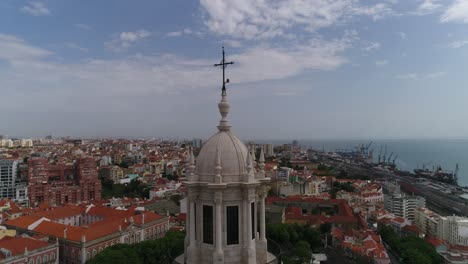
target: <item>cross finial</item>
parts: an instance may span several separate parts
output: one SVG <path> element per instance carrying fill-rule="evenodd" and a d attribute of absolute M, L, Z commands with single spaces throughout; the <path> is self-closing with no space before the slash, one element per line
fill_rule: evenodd
<path fill-rule="evenodd" d="M 229 83 L 229 79 L 226 79 L 225 76 L 225 70 L 228 64 L 234 64 L 234 62 L 226 62 L 225 57 L 224 45 L 222 48 L 222 59 L 220 63 L 216 64 L 213 65 L 216 67 L 221 66 L 223 75 L 222 74 L 223 79 L 222 94 L 222 95 L 226 95 L 226 83 Z"/>

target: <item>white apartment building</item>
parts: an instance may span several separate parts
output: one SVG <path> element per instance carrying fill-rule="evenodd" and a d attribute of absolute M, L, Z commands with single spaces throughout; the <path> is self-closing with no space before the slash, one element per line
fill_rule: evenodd
<path fill-rule="evenodd" d="M 468 246 L 468 218 L 464 217 L 452 216 L 448 216 L 446 217 L 440 217 L 438 225 L 438 237 L 442 239 L 447 240 L 450 244 L 454 244 L 459 245 Z"/>
<path fill-rule="evenodd" d="M 0 145 L 2 147 L 10 148 L 14 147 L 14 142 L 10 139 L 3 139 L 1 140 L 0 141 L 1 144 Z"/>
<path fill-rule="evenodd" d="M 440 219 L 440 215 L 424 207 L 422 208 L 418 208 L 415 213 L 415 219 L 414 224 L 425 234 L 429 234 L 436 237 L 438 236 L 438 224 Z"/>
<path fill-rule="evenodd" d="M 20 146 L 22 147 L 26 147 L 28 148 L 33 147 L 33 140 L 31 139 L 21 139 L 20 142 Z"/>
<path fill-rule="evenodd" d="M 406 218 L 414 222 L 415 218 L 416 209 L 423 207 L 425 207 L 425 198 L 420 196 L 410 195 L 406 195 L 403 193 L 394 193 L 392 194 L 388 194 L 384 195 L 384 201 L 385 209 L 390 212 L 398 216 Z"/>

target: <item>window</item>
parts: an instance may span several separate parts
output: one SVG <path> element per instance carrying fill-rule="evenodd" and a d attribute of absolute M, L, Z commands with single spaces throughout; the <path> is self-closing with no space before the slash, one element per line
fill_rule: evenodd
<path fill-rule="evenodd" d="M 238 206 L 227 206 L 227 215 L 226 213 L 227 221 L 227 245 L 238 244 L 239 242 L 239 221 L 238 210 Z"/>
<path fill-rule="evenodd" d="M 252 239 L 256 238 L 255 237 L 255 202 L 252 202 L 251 205 L 251 223 Z"/>
<path fill-rule="evenodd" d="M 55 260 L 55 254 L 53 251 L 50 256 L 50 260 L 53 261 L 51 260 Z"/>
<path fill-rule="evenodd" d="M 203 243 L 212 244 L 213 244 L 213 206 L 203 205 Z"/>
<path fill-rule="evenodd" d="M 48 256 L 46 255 L 44 255 L 43 259 L 43 263 L 47 263 L 48 261 Z"/>
<path fill-rule="evenodd" d="M 97 254 L 97 253 L 96 249 L 93 249 L 92 253 L 93 259 Z"/>
<path fill-rule="evenodd" d="M 42 260 L 40 256 L 38 258 L 37 256 L 36 263 L 37 264 L 41 264 L 42 262 Z"/>
<path fill-rule="evenodd" d="M 29 262 L 29 264 L 34 264 L 34 259 L 30 259 Z"/>

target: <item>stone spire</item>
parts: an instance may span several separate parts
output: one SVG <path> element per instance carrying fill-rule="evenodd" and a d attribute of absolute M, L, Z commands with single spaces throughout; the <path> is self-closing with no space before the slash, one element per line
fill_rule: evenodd
<path fill-rule="evenodd" d="M 189 173 L 189 178 L 193 180 L 192 177 L 193 179 L 195 168 L 195 158 L 193 153 L 193 149 L 191 146 L 189 149 L 189 163 L 188 167 Z"/>
<path fill-rule="evenodd" d="M 265 165 L 265 161 L 263 147 L 261 147 L 259 161 L 259 166 L 260 172 L 264 173 Z"/>
<path fill-rule="evenodd" d="M 246 162 L 246 176 L 245 181 L 250 181 L 251 175 L 252 175 L 253 167 L 251 152 L 248 149 L 247 153 Z"/>
<path fill-rule="evenodd" d="M 253 168 L 256 168 L 257 163 L 256 161 L 255 146 L 256 145 L 251 145 L 250 148 L 250 154 L 252 158 Z"/>
<path fill-rule="evenodd" d="M 190 173 L 191 158 L 190 151 L 190 146 L 189 148 L 186 155 L 186 171 L 185 175 L 188 180 Z"/>

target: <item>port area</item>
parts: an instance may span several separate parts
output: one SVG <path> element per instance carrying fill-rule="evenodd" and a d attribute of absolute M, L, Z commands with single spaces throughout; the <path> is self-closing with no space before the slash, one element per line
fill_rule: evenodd
<path fill-rule="evenodd" d="M 370 164 L 359 162 L 337 160 L 326 155 L 320 155 L 321 162 L 332 167 L 337 171 L 344 172 L 351 178 L 367 177 L 373 180 L 392 181 L 396 181 L 401 185 L 401 190 L 407 193 L 419 195 L 425 197 L 427 206 L 432 210 L 442 215 L 451 215 L 468 216 L 468 188 L 449 184 L 430 179 L 418 177 L 416 174 L 405 171 L 393 170 L 373 166 Z"/>

